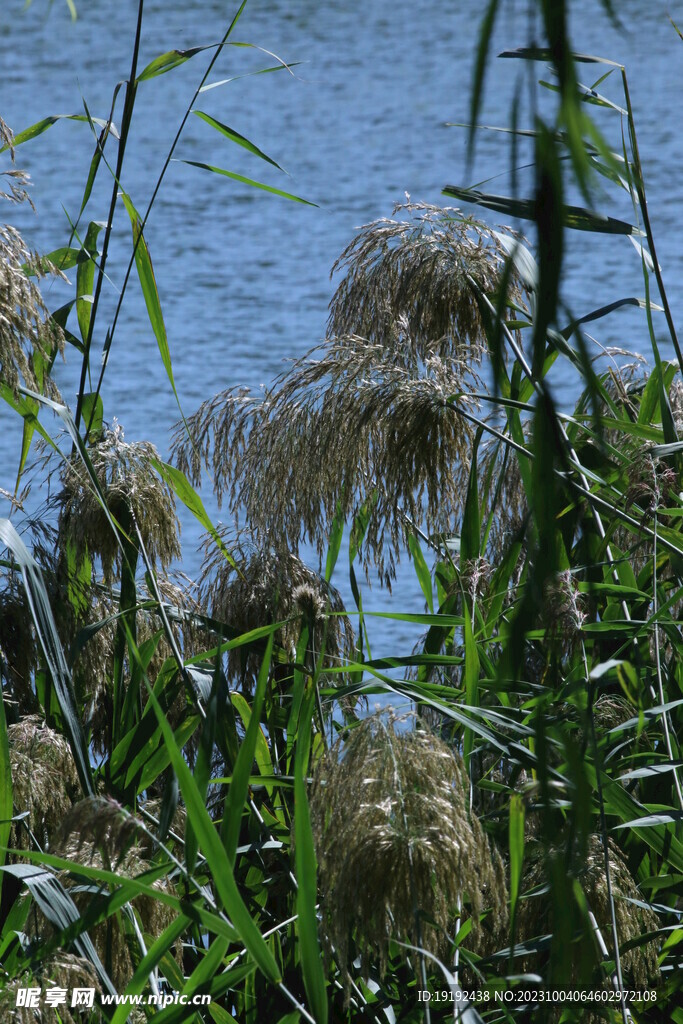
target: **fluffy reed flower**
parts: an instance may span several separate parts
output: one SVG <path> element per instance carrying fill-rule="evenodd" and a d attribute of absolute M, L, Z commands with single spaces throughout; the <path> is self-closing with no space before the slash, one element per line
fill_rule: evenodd
<path fill-rule="evenodd" d="M 355 637 L 339 592 L 291 552 L 257 547 L 242 535 L 232 540 L 225 531 L 223 535 L 235 561 L 234 569 L 216 545 L 207 539 L 200 591 L 203 604 L 210 609 L 213 617 L 225 623 L 241 634 L 283 620 L 287 620 L 275 636 L 276 643 L 292 654 L 296 651 L 303 623 L 309 628 L 308 653 L 313 664 L 324 649 L 324 665 L 338 665 L 353 653 Z M 237 648 L 228 654 L 228 671 L 231 677 L 250 689 L 258 672 L 260 659 Z"/>
<path fill-rule="evenodd" d="M 368 522 L 362 552 L 366 571 L 377 568 L 381 579 L 389 585 L 409 521 L 431 532 L 453 532 L 453 522 L 462 512 L 472 439 L 471 425 L 452 406 L 456 395 L 459 407 L 476 407 L 467 394 L 485 387 L 474 371 L 486 344 L 475 289 L 492 293 L 499 284 L 505 253 L 490 230 L 449 210 L 410 204 L 400 208 L 421 216 L 405 222 L 390 220 L 366 226 L 339 260 L 346 274 L 331 305 L 328 340 L 297 362 L 269 389 L 256 396 L 245 388 L 231 389 L 204 403 L 189 421 L 192 444 L 183 425 L 175 434 L 173 448 L 177 464 L 198 484 L 204 464 L 211 464 L 217 498 L 226 498 L 235 516 L 243 512 L 257 542 L 294 551 L 305 536 L 323 553 L 332 519 L 340 510 L 348 520 L 361 509 Z"/>
<path fill-rule="evenodd" d="M 51 319 L 38 287 L 22 267 L 26 264 L 36 276 L 45 276 L 46 272 L 59 274 L 54 267 L 30 252 L 17 230 L 8 225 L 0 225 L 0 380 L 16 394 L 21 383 L 33 390 L 41 390 L 50 384 L 50 378 L 36 373 L 35 353 L 39 353 L 46 364 L 50 362 L 56 350 L 63 351 L 63 333 Z M 48 389 L 53 395 L 59 394 L 52 384 Z"/>
<path fill-rule="evenodd" d="M 642 523 L 646 522 L 679 486 L 678 475 L 674 469 L 652 451 L 653 446 L 636 442 L 617 427 L 610 427 L 608 421 L 605 439 L 612 448 L 612 457 L 625 474 L 625 489 L 624 502 L 626 511 L 636 502 L 642 510 Z M 605 382 L 606 389 L 616 409 L 616 415 L 636 422 L 640 411 L 640 401 L 648 383 L 649 376 L 640 365 L 631 364 L 616 371 L 612 370 Z M 677 435 L 683 434 L 683 381 L 677 376 L 668 389 L 668 401 Z M 621 524 L 615 534 L 616 543 L 626 548 L 632 541 L 633 531 Z M 636 573 L 651 555 L 651 544 L 647 542 L 635 553 Z M 602 408 L 603 416 L 614 416 L 614 409 Z"/>
<path fill-rule="evenodd" d="M 551 641 L 558 640 L 566 650 L 570 648 L 580 634 L 585 618 L 581 599 L 576 582 L 570 570 L 565 570 L 546 581 L 543 609 L 543 615 L 547 638 Z"/>
<path fill-rule="evenodd" d="M 36 373 L 35 357 L 38 353 L 47 366 L 58 350 L 62 352 L 64 343 L 63 332 L 51 319 L 37 284 L 29 277 L 29 273 L 38 278 L 51 274 L 65 278 L 54 266 L 29 250 L 18 231 L 9 225 L 4 224 L 0 226 L 0 381 L 8 385 L 15 394 L 21 384 L 36 391 L 46 388 L 56 395 L 56 389 L 42 370 Z M 9 184 L 9 192 L 0 189 L 0 198 L 15 202 L 30 201 L 25 186 L 29 178 L 25 172 L 12 168 L 1 173 Z M 5 122 L 0 120 L 0 143 L 9 146 L 13 160 L 12 134 Z"/>
<path fill-rule="evenodd" d="M 27 849 L 33 846 L 27 828 L 42 847 L 49 845 L 50 836 L 63 819 L 80 789 L 77 773 L 70 747 L 66 739 L 45 725 L 44 721 L 37 715 L 30 715 L 8 728 L 8 733 L 15 814 L 29 813 L 24 822 L 16 822 L 13 827 L 12 843 L 17 848 Z"/>
<path fill-rule="evenodd" d="M 0 173 L 6 181 L 10 192 L 0 189 L 0 198 L 15 203 L 27 202 L 32 205 L 29 194 L 25 186 L 28 184 L 29 178 L 28 172 L 13 167 Z M 13 132 L 0 116 L 0 145 L 9 149 L 12 165 L 14 164 L 15 153 L 13 144 L 14 140 Z"/>
<path fill-rule="evenodd" d="M 110 513 L 121 527 L 135 539 L 135 523 L 139 529 L 150 560 L 166 569 L 173 559 L 180 557 L 179 528 L 173 493 L 155 472 L 151 460 L 159 458 L 156 448 L 148 442 L 125 442 L 122 428 L 117 424 L 114 429 L 104 431 L 102 437 L 88 448 L 88 452 Z M 93 484 L 80 457 L 76 454 L 65 461 L 60 469 L 62 489 L 55 500 L 60 510 L 59 528 L 61 545 L 73 544 L 81 561 L 87 555 L 99 557 L 105 581 L 110 583 L 114 567 L 120 568 L 121 554 L 118 539 L 109 522 Z"/>
<path fill-rule="evenodd" d="M 174 438 L 174 453 L 179 466 L 199 482 L 200 458 L 211 457 L 218 498 L 227 497 L 235 516 L 243 509 L 256 543 L 296 551 L 304 535 L 323 553 L 333 517 L 341 510 L 349 520 L 362 504 L 369 518 L 363 549 L 366 567 L 376 564 L 381 577 L 389 583 L 395 572 L 395 559 L 409 519 L 433 532 L 448 531 L 453 513 L 462 509 L 471 442 L 471 426 L 454 411 L 448 399 L 470 389 L 471 368 L 463 362 L 430 357 L 422 368 L 409 371 L 390 360 L 382 347 L 354 335 L 333 339 L 294 364 L 259 401 L 243 389 L 226 392 L 203 404 L 189 422 L 197 451 L 193 451 L 179 431 Z"/>
<path fill-rule="evenodd" d="M 661 927 L 657 915 L 645 902 L 616 844 L 610 837 L 608 842 L 610 877 L 618 939 L 620 949 L 629 942 Z M 588 849 L 585 863 L 576 865 L 576 874 L 610 955 L 614 955 L 612 936 L 611 913 L 606 881 L 604 849 L 601 835 L 593 834 L 588 838 Z M 660 978 L 657 940 L 621 952 L 621 964 L 633 989 L 645 990 Z M 553 930 L 546 893 L 520 900 L 518 907 L 519 934 L 522 939 L 549 933 Z M 543 858 L 528 861 L 524 876 L 522 891 L 539 887 L 545 880 Z"/>
<path fill-rule="evenodd" d="M 53 844 L 55 849 L 73 848 L 75 843 L 78 851 L 87 843 L 100 854 L 107 870 L 115 870 L 133 844 L 139 828 L 139 824 L 134 816 L 130 814 L 113 798 L 104 795 L 88 797 L 71 806 L 63 818 Z"/>
<path fill-rule="evenodd" d="M 627 510 L 636 502 L 641 508 L 643 522 L 650 519 L 676 488 L 678 480 L 677 473 L 673 468 L 654 456 L 649 447 L 638 449 L 628 468 L 628 489 L 625 496 L 625 506 Z"/>
<path fill-rule="evenodd" d="M 467 903 L 477 933 L 482 910 L 492 908 L 485 928 L 495 931 L 504 925 L 507 912 L 507 898 L 501 858 L 493 852 L 476 816 L 468 811 L 468 779 L 460 757 L 425 728 L 397 728 L 397 718 L 369 717 L 354 728 L 346 741 L 339 740 L 316 766 L 310 806 L 318 860 L 323 934 L 326 946 L 343 972 L 359 954 L 364 972 L 376 956 L 383 971 L 393 937 L 435 952 L 442 950 L 445 931 L 453 924 L 459 906 Z"/>
<path fill-rule="evenodd" d="M 136 839 L 140 823 L 115 801 L 107 797 L 90 797 L 75 804 L 64 821 L 54 845 L 54 853 L 74 863 L 114 871 L 123 879 L 138 877 L 150 868 Z M 141 951 L 135 949 L 135 940 L 127 928 L 125 915 L 120 912 L 89 930 L 89 935 L 117 990 L 122 992 L 132 976 Z M 131 906 L 138 916 L 143 933 L 155 940 L 174 918 L 174 911 L 164 903 L 148 895 L 139 895 L 131 901 Z M 61 871 L 58 877 L 83 912 L 93 901 L 93 891 L 81 891 L 82 880 L 75 865 L 70 871 Z M 174 893 L 171 881 L 164 877 L 150 884 L 161 892 Z M 49 933 L 50 927 L 41 915 L 37 915 L 37 930 Z M 88 885 L 97 887 L 105 896 L 108 892 L 107 885 L 89 881 Z M 180 957 L 179 945 L 175 956 Z"/>
<path fill-rule="evenodd" d="M 97 1024 L 104 1019 L 97 1003 L 92 1007 L 70 1007 L 70 995 L 73 988 L 92 988 L 101 993 L 100 981 L 92 964 L 84 958 L 63 952 L 59 952 L 40 962 L 36 968 L 13 978 L 4 978 L 0 970 L 0 1018 L 4 1024 Z M 20 988 L 41 987 L 43 994 L 40 1008 L 17 1005 L 17 993 Z M 44 1004 L 45 992 L 53 988 L 64 989 L 67 993 L 67 1001 L 54 1007 Z"/>
<path fill-rule="evenodd" d="M 332 336 L 354 333 L 387 346 L 398 365 L 408 366 L 411 360 L 423 358 L 423 350 L 429 345 L 433 354 L 445 358 L 466 349 L 470 360 L 483 354 L 485 333 L 473 284 L 489 296 L 497 291 L 508 253 L 490 228 L 455 209 L 408 201 L 395 206 L 392 219 L 381 219 L 363 226 L 332 268 L 346 272 L 331 302 L 327 333 Z M 520 296 L 519 280 L 513 276 L 510 298 Z"/>

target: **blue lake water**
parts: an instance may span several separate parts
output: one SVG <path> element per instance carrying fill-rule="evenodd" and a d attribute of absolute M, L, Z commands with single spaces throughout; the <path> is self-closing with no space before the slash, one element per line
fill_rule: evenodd
<path fill-rule="evenodd" d="M 324 336 L 332 263 L 360 224 L 388 215 L 405 194 L 439 204 L 444 184 L 470 184 L 502 174 L 484 188 L 505 192 L 509 154 L 505 137 L 486 132 L 479 139 L 474 170 L 466 170 L 466 133 L 445 123 L 467 121 L 470 83 L 482 5 L 469 0 L 447 5 L 430 0 L 329 3 L 250 0 L 233 37 L 299 63 L 291 72 L 245 77 L 205 93 L 198 106 L 250 139 L 290 172 L 280 175 L 191 116 L 176 155 L 252 176 L 311 200 L 318 208 L 292 203 L 180 163 L 171 165 L 146 231 L 164 311 L 179 396 L 186 414 L 212 393 L 235 384 L 265 384 Z M 0 114 L 16 132 L 52 113 L 82 113 L 84 100 L 93 116 L 107 117 L 114 85 L 128 75 L 137 6 L 135 0 L 77 0 L 79 19 L 72 24 L 64 0 L 35 0 L 28 11 L 20 0 L 3 0 L 0 21 L 2 52 Z M 581 0 L 572 6 L 574 48 L 625 63 L 628 71 L 655 236 L 675 319 L 683 312 L 683 204 L 681 102 L 683 91 L 683 46 L 660 3 L 621 2 L 617 8 L 625 27 L 612 26 L 598 0 Z M 131 283 L 115 337 L 103 391 L 106 418 L 118 417 L 129 440 L 148 439 L 167 455 L 170 428 L 178 416 L 136 281 Z M 87 124 L 63 121 L 17 151 L 17 165 L 31 172 L 36 211 L 4 209 L 34 247 L 46 252 L 68 242 L 68 216 L 77 216 L 93 146 Z M 144 209 L 172 138 L 207 60 L 202 54 L 168 75 L 140 84 L 123 182 L 138 209 Z M 628 240 L 576 234 L 568 247 L 565 298 L 578 315 L 624 295 L 644 294 L 639 260 Z M 218 41 L 234 13 L 233 3 L 146 0 L 140 68 L 163 51 Z M 490 64 L 481 120 L 487 124 L 506 124 L 519 68 L 504 59 Z M 622 313 L 595 326 L 597 341 L 647 353 L 649 342 L 643 316 Z M 119 211 L 108 269 L 112 280 L 99 319 L 102 330 L 109 321 L 129 250 L 130 222 Z M 529 43 L 527 4 L 504 3 L 491 52 Z M 273 65 L 272 57 L 254 48 L 232 47 L 222 54 L 210 80 L 219 81 Z M 18 435 L 8 408 L 0 408 L 0 486 L 11 490 L 18 458 Z M 393 608 L 420 611 L 422 604 L 410 566 L 403 571 Z M 183 516 L 184 569 L 192 575 L 199 567 L 196 524 Z M 375 654 L 412 644 L 411 634 L 378 624 Z M 72 355 L 56 372 L 64 398 L 74 406 L 79 365 Z M 91 219 L 106 220 L 111 180 L 102 172 L 88 211 Z M 53 283 L 45 293 L 50 307 L 64 303 L 74 292 Z M 599 114 L 605 133 L 619 145 L 620 120 Z M 560 379 L 555 385 L 566 404 L 574 397 L 576 381 Z M 377 586 L 365 602 L 377 610 L 389 605 Z M 205 505 L 215 520 L 221 516 L 208 492 Z M 619 91 L 606 81 L 599 90 L 617 99 Z M 583 80 L 588 85 L 601 73 L 590 65 Z M 627 201 L 608 210 L 630 217 Z M 670 14 L 683 25 L 675 4 Z"/>

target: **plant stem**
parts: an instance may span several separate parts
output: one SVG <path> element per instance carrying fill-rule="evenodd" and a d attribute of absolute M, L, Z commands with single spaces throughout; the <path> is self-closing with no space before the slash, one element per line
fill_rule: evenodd
<path fill-rule="evenodd" d="M 130 125 L 132 118 L 137 85 L 136 77 L 142 26 L 144 0 L 139 0 L 137 20 L 130 74 L 127 81 L 118 150 L 116 167 L 108 217 L 104 237 L 87 337 L 85 342 L 75 417 L 76 430 L 80 427 L 86 383 L 90 367 L 90 353 L 108 255 L 115 210 L 118 197 L 119 186 Z M 106 363 L 101 368 L 99 391 Z M 86 441 L 91 424 L 88 424 L 85 437 Z M 93 402 L 93 417 L 96 404 Z"/>

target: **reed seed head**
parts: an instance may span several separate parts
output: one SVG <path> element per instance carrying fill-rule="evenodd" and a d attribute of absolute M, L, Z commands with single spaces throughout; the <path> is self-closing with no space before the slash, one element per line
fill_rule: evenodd
<path fill-rule="evenodd" d="M 144 859 L 141 846 L 134 840 L 141 824 L 115 801 L 107 797 L 91 797 L 77 803 L 64 823 L 55 846 L 58 855 L 74 864 L 73 869 L 60 871 L 58 877 L 82 912 L 91 904 L 94 892 L 81 890 L 84 876 L 78 876 L 78 864 L 116 872 L 122 879 L 138 877 L 152 866 Z M 88 931 L 102 962 L 111 963 L 110 977 L 118 991 L 123 991 L 131 978 L 141 953 L 125 916 L 119 912 Z M 151 896 L 144 894 L 133 899 L 130 904 L 138 916 L 142 931 L 153 941 L 176 918 L 173 908 Z M 149 884 L 161 893 L 175 894 L 174 887 L 167 877 L 162 877 Z M 100 886 L 104 896 L 110 891 L 108 884 L 89 881 L 88 886 Z M 38 929 L 49 934 L 50 927 L 39 914 Z M 180 957 L 180 947 L 176 946 L 176 957 Z"/>
<path fill-rule="evenodd" d="M 27 828 L 43 848 L 49 846 L 51 835 L 65 817 L 80 789 L 75 763 L 67 739 L 45 725 L 44 719 L 36 715 L 28 715 L 15 724 L 8 727 L 8 734 L 15 815 L 28 812 L 26 819 L 13 825 L 13 845 L 20 850 L 34 847 Z"/>
<path fill-rule="evenodd" d="M 444 359 L 467 352 L 470 360 L 481 358 L 485 348 L 485 332 L 474 287 L 492 296 L 498 288 L 508 253 L 490 228 L 456 209 L 409 202 L 396 204 L 392 219 L 382 219 L 363 226 L 333 266 L 333 271 L 342 271 L 344 275 L 330 305 L 328 336 L 339 336 L 354 333 L 381 344 L 397 365 L 408 367 L 430 354 Z M 519 280 L 513 275 L 511 295 L 520 295 Z"/>
<path fill-rule="evenodd" d="M 44 959 L 32 970 L 26 971 L 14 978 L 4 977 L 0 968 L 0 1018 L 4 1024 L 97 1024 L 104 1020 L 97 1002 L 93 1007 L 70 1007 L 70 993 L 73 988 L 92 988 L 101 993 L 100 980 L 92 964 L 84 958 L 61 951 Z M 45 991 L 54 988 L 67 990 L 67 1001 L 54 1007 L 46 1005 L 43 999 L 39 1008 L 18 1005 L 18 989 L 36 987 Z"/>
<path fill-rule="evenodd" d="M 317 849 L 324 941 L 343 972 L 359 954 L 364 972 L 375 957 L 385 969 L 391 939 L 398 939 L 437 953 L 443 948 L 445 932 L 454 924 L 458 906 L 467 904 L 477 933 L 482 912 L 490 907 L 492 920 L 486 927 L 500 927 L 506 915 L 507 900 L 502 862 L 491 846 L 477 818 L 468 810 L 468 779 L 460 757 L 424 727 L 397 728 L 398 719 L 372 715 L 354 728 L 346 741 L 339 740 L 316 765 L 311 802 L 312 822 Z"/>
<path fill-rule="evenodd" d="M 52 265 L 29 251 L 17 230 L 6 224 L 0 226 L 0 381 L 8 386 L 16 396 L 21 385 L 35 391 L 46 391 L 55 397 L 59 394 L 45 371 L 56 351 L 63 351 L 64 340 L 62 331 L 52 320 L 36 283 L 28 274 L 43 277 L 48 273 L 63 277 Z"/>
<path fill-rule="evenodd" d="M 314 662 L 324 649 L 324 666 L 338 665 L 353 653 L 355 637 L 339 592 L 321 576 L 289 551 L 258 547 L 244 534 L 231 539 L 225 530 L 222 536 L 236 564 L 232 566 L 211 539 L 207 538 L 200 592 L 202 601 L 215 618 L 225 623 L 241 634 L 285 620 L 275 637 L 276 643 L 293 655 L 296 650 L 304 622 L 309 628 L 308 650 Z M 260 658 L 250 655 L 245 659 L 239 648 L 228 654 L 228 673 L 250 689 L 259 670 Z"/>
<path fill-rule="evenodd" d="M 585 618 L 585 614 L 582 608 L 582 600 L 575 579 L 569 569 L 556 574 L 553 578 L 546 581 L 543 614 L 547 637 L 552 641 L 559 640 L 565 649 L 569 649 L 580 635 Z"/>
<path fill-rule="evenodd" d="M 410 203 L 397 208 L 410 219 L 379 221 L 364 227 L 336 264 L 346 273 L 331 304 L 328 340 L 299 360 L 268 389 L 257 395 L 244 388 L 231 389 L 204 403 L 189 421 L 191 443 L 184 424 L 178 426 L 172 447 L 177 464 L 198 484 L 204 464 L 211 465 L 218 501 L 226 498 L 235 517 L 243 514 L 257 543 L 298 552 L 301 539 L 308 538 L 323 555 L 334 516 L 344 514 L 349 522 L 359 512 L 367 522 L 361 553 L 366 573 L 377 571 L 382 581 L 390 586 L 398 556 L 411 522 L 432 533 L 452 533 L 463 507 L 473 434 L 470 422 L 458 411 L 478 408 L 470 393 L 486 389 L 476 370 L 487 341 L 477 299 L 477 291 L 496 292 L 507 255 L 495 232 L 455 211 Z"/>
<path fill-rule="evenodd" d="M 657 915 L 649 906 L 638 888 L 616 843 L 610 838 L 608 842 L 610 879 L 622 966 L 633 988 L 647 989 L 659 979 L 658 942 L 654 940 L 622 952 L 621 947 L 645 934 L 658 930 L 660 924 Z M 593 913 L 610 956 L 614 955 L 612 936 L 611 911 L 605 871 L 605 858 L 602 836 L 593 833 L 588 839 L 586 861 L 575 865 L 575 874 L 581 885 L 589 908 Z M 547 893 L 542 892 L 521 900 L 518 906 L 519 933 L 521 940 L 550 933 L 552 926 Z M 545 881 L 545 865 L 543 857 L 528 862 L 524 876 L 522 891 L 537 888 Z"/>
<path fill-rule="evenodd" d="M 150 560 L 165 569 L 173 559 L 180 557 L 179 527 L 173 493 L 155 472 L 151 461 L 159 458 L 156 448 L 148 442 L 125 442 L 122 429 L 117 425 L 90 446 L 88 452 L 108 509 L 119 525 L 135 540 L 135 525 L 139 530 Z M 93 483 L 80 457 L 74 454 L 64 462 L 60 470 L 62 489 L 56 499 L 60 512 L 59 528 L 62 545 L 73 544 L 81 562 L 87 555 L 100 557 L 105 582 L 111 581 L 114 568 L 120 569 L 121 553 L 118 536 L 112 528 Z"/>

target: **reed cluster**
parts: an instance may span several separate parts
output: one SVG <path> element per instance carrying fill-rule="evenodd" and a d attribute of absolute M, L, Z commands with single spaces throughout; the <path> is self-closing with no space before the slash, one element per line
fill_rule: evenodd
<path fill-rule="evenodd" d="M 108 220 L 76 224 L 67 244 L 46 258 L 31 254 L 14 228 L 0 227 L 0 400 L 17 429 L 19 479 L 2 483 L 12 513 L 0 523 L 0 1011 L 13 1024 L 57 1021 L 54 1008 L 18 1005 L 19 988 L 86 985 L 99 993 L 211 995 L 209 1009 L 179 1005 L 160 1011 L 164 1022 L 216 1021 L 411 1022 L 453 1019 L 453 1005 L 435 994 L 479 990 L 488 1000 L 455 1004 L 465 1024 L 526 1020 L 682 1022 L 681 685 L 683 360 L 652 235 L 626 73 L 608 62 L 613 99 L 581 86 L 576 64 L 566 35 L 565 2 L 537 5 L 545 48 L 514 52 L 530 75 L 539 56 L 552 63 L 558 100 L 552 119 L 527 129 L 537 175 L 532 197 L 504 196 L 448 185 L 450 199 L 530 222 L 530 239 L 454 208 L 405 200 L 387 217 L 362 226 L 339 258 L 325 340 L 257 394 L 239 386 L 207 399 L 176 425 L 168 464 L 146 440 L 130 441 L 101 398 L 129 276 L 136 271 L 165 370 L 178 401 L 145 227 L 190 112 L 238 22 L 242 7 L 217 47 L 170 50 L 140 70 L 141 1 L 128 78 L 114 93 L 112 117 L 84 120 L 95 147 L 80 217 L 91 216 L 93 178 L 113 170 Z M 203 53 L 208 61 L 142 217 L 127 194 L 127 141 L 139 89 Z M 572 228 L 637 238 L 645 297 L 619 296 L 609 306 L 565 314 L 561 296 L 563 232 Z M 358 567 L 394 590 L 392 616 L 424 630 L 416 648 L 374 656 L 373 622 L 355 575 Z M 624 305 L 641 307 L 654 365 L 590 339 Z M 134 234 L 113 319 L 101 330 L 117 206 L 130 218 Z M 530 987 L 620 993 L 613 1002 L 535 1008 L 491 996 Z M 27 199 L 27 179 L 12 163 L 15 149 L 50 127 L 44 122 L 14 137 L 0 119 L 6 210 Z M 592 205 L 592 171 L 599 171 L 631 203 L 624 220 L 564 202 L 570 180 Z M 197 582 L 182 575 L 178 502 L 205 528 L 203 570 Z M 76 268 L 75 302 L 51 314 L 39 279 Z M 60 398 L 51 374 L 60 351 L 81 366 L 77 393 Z M 551 371 L 575 374 L 583 390 L 571 412 L 556 405 Z M 417 605 L 395 586 L 398 559 L 411 559 L 423 598 Z M 232 525 L 213 524 L 197 489 L 208 475 Z M 204 124 L 257 159 L 275 163 L 238 132 L 202 113 Z M 34 516 L 25 514 L 28 455 L 41 438 L 31 484 L 49 495 Z M 611 150 L 584 99 L 598 117 L 624 117 L 623 152 Z M 409 716 L 364 709 L 378 696 L 412 706 Z M 344 603 L 338 563 L 348 565 L 352 605 Z M 499 4 L 493 3 L 483 24 L 483 55 Z M 676 359 L 663 359 L 658 314 Z M 481 63 L 473 85 L 473 115 L 481 102 Z M 59 1009 L 59 1020 L 79 1024 L 80 1009 Z M 87 1020 L 122 1020 L 99 1005 Z"/>

